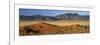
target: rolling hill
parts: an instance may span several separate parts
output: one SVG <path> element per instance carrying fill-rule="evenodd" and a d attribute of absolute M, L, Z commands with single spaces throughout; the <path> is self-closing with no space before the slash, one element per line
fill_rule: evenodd
<path fill-rule="evenodd" d="M 67 34 L 80 33 L 89 33 L 89 26 L 76 24 L 74 25 L 60 26 L 52 24 L 49 24 L 44 22 L 40 22 L 38 23 L 29 25 L 21 26 L 19 32 L 20 37 L 21 36 L 30 35 L 42 35 L 55 34 Z"/>

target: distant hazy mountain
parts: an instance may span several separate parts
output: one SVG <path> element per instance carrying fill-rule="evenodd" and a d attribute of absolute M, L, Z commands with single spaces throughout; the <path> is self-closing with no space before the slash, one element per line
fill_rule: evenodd
<path fill-rule="evenodd" d="M 55 17 L 49 16 L 37 15 L 29 16 L 25 16 L 21 15 L 20 18 L 20 20 L 57 20 Z"/>
<path fill-rule="evenodd" d="M 67 13 L 65 14 L 61 14 L 56 16 L 57 19 L 65 19 L 63 20 L 68 19 L 72 19 L 79 18 L 79 14 L 75 13 Z"/>
<path fill-rule="evenodd" d="M 68 20 L 72 19 L 70 20 L 77 19 L 89 19 L 89 15 L 80 15 L 77 13 L 64 13 L 66 14 L 62 14 L 54 16 L 49 16 L 37 15 L 30 16 L 20 15 L 20 20 Z"/>
<path fill-rule="evenodd" d="M 60 19 L 66 20 L 67 19 L 89 19 L 89 15 L 85 15 L 83 16 L 76 13 L 68 13 L 64 14 L 61 14 L 56 16 L 55 18 Z"/>

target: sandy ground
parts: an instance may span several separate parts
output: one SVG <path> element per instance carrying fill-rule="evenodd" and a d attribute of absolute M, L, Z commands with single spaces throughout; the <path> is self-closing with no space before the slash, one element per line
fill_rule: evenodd
<path fill-rule="evenodd" d="M 87 20 L 58 20 L 54 21 L 21 21 L 19 22 L 19 26 L 21 26 L 33 24 L 41 22 L 45 22 L 51 24 L 62 26 L 71 25 L 77 24 L 84 25 L 89 25 L 89 21 Z"/>
<path fill-rule="evenodd" d="M 57 21 L 20 21 L 20 31 L 19 35 L 21 36 L 28 35 L 41 35 L 54 34 L 67 34 L 80 33 L 89 33 L 90 32 L 89 27 L 89 21 L 87 20 L 57 20 L 59 21 L 55 20 Z"/>

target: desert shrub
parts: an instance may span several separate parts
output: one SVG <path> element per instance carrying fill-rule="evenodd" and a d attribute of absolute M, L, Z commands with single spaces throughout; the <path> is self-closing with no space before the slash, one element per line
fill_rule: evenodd
<path fill-rule="evenodd" d="M 25 25 L 24 30 L 28 33 L 32 32 L 32 28 L 30 26 L 26 26 Z"/>
<path fill-rule="evenodd" d="M 40 31 L 35 29 L 32 29 L 34 28 L 30 26 L 26 26 L 25 25 L 24 30 L 27 34 L 36 34 L 40 33 Z"/>

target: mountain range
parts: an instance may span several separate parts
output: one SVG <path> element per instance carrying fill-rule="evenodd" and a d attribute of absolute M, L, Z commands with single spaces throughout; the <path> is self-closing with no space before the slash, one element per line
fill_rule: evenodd
<path fill-rule="evenodd" d="M 77 13 L 63 13 L 65 14 L 61 14 L 54 16 L 50 16 L 38 15 L 27 16 L 25 15 L 20 15 L 20 20 L 68 20 L 79 19 L 77 20 L 81 19 L 85 19 L 89 20 L 89 15 L 80 15 Z"/>

